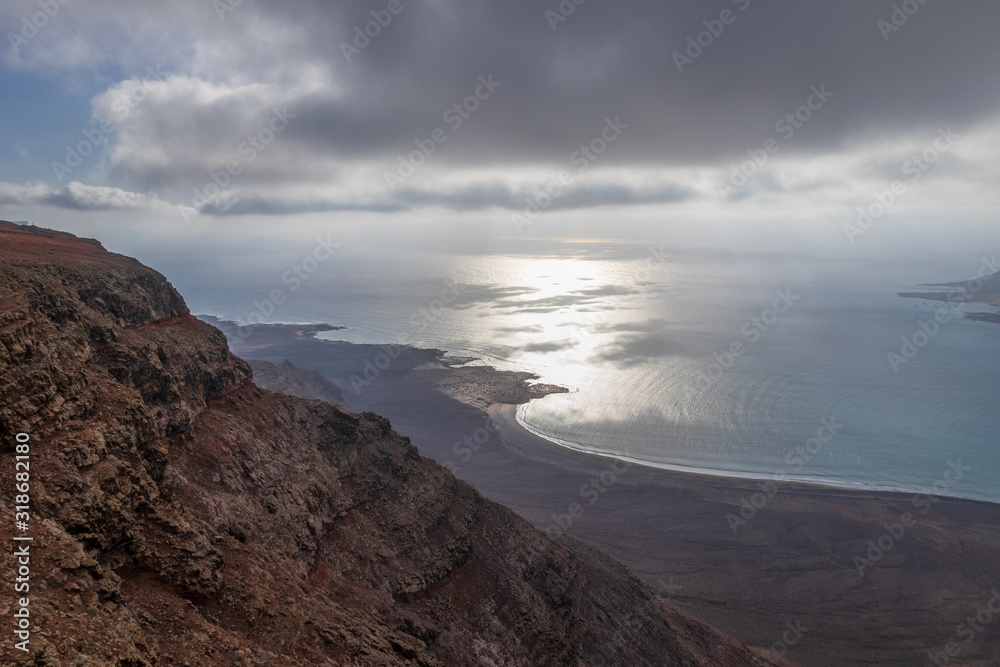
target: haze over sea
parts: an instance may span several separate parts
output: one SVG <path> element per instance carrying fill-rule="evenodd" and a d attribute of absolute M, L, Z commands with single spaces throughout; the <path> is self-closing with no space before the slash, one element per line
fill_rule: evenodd
<path fill-rule="evenodd" d="M 262 252 L 257 255 L 160 257 L 150 261 L 182 291 L 192 311 L 246 323 L 276 288 L 287 297 L 265 320 L 273 322 L 327 322 L 349 328 L 320 336 L 360 343 L 413 343 L 505 369 L 534 371 L 545 381 L 573 389 L 520 407 L 519 418 L 529 430 L 566 446 L 607 453 L 663 467 L 767 479 L 780 477 L 842 486 L 911 491 L 1000 502 L 1000 409 L 1000 356 L 995 353 L 1000 326 L 966 320 L 955 311 L 913 358 L 894 368 L 888 358 L 932 320 L 937 309 L 956 306 L 896 296 L 918 284 L 973 278 L 983 262 L 978 256 L 936 264 L 773 255 L 670 253 L 669 249 L 626 243 L 522 241 L 491 254 L 342 249 L 293 278 L 305 255 Z M 943 483 L 950 466 L 961 464 L 964 472 L 957 484 Z M 991 309 L 970 304 L 963 311 Z M 349 404 L 353 388 L 343 387 Z"/>

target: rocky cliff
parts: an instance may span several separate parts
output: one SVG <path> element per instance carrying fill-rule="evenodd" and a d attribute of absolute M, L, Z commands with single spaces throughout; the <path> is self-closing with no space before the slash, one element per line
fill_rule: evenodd
<path fill-rule="evenodd" d="M 27 535 L 31 535 L 30 653 L 15 650 L 5 627 L 2 663 L 60 665 L 760 665 L 769 664 L 742 646 L 665 604 L 617 562 L 581 544 L 556 544 L 509 510 L 491 502 L 426 458 L 376 414 L 352 414 L 330 404 L 271 393 L 253 385 L 249 365 L 231 354 L 220 331 L 191 317 L 179 294 L 157 273 L 90 240 L 0 222 L 0 495 L 7 506 L 14 495 L 15 434 L 30 434 L 31 514 Z M 0 616 L 11 621 L 16 602 L 9 592 L 0 597 Z M 9 514 L 0 521 L 0 537 L 9 545 L 15 528 Z M 12 548 L 4 548 L 0 569 L 15 572 Z"/>
<path fill-rule="evenodd" d="M 277 365 L 261 360 L 249 360 L 253 375 L 253 382 L 263 388 L 276 392 L 302 398 L 321 400 L 336 405 L 344 403 L 344 397 L 339 387 L 316 371 L 311 371 L 300 368 L 286 360 Z"/>

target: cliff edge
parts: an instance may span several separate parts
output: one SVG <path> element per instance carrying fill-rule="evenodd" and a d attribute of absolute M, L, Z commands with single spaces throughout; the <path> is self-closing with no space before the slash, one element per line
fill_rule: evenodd
<path fill-rule="evenodd" d="M 134 260 L 107 252 L 96 241 L 0 222 L 0 452 L 4 461 L 0 495 L 7 502 L 15 496 L 13 465 L 17 433 L 30 436 L 30 520 L 19 536 L 30 536 L 30 641 L 28 653 L 13 648 L 12 631 L 4 630 L 3 664 L 84 665 L 712 665 L 771 665 L 742 645 L 668 606 L 613 559 L 577 543 L 555 543 L 512 512 L 488 500 L 426 458 L 380 416 L 265 391 L 251 383 L 251 366 L 231 354 L 222 332 L 192 317 L 180 296 L 162 276 Z M 0 617 L 11 619 L 18 603 L 10 592 L 0 598 Z M 0 535 L 9 546 L 16 527 L 9 515 L 0 522 Z M 0 568 L 14 573 L 16 560 L 10 547 L 4 549 Z"/>

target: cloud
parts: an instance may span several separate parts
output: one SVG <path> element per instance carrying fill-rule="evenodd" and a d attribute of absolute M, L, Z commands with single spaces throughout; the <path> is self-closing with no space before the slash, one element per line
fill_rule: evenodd
<path fill-rule="evenodd" d="M 105 186 L 90 186 L 74 181 L 62 188 L 56 189 L 41 183 L 25 185 L 0 182 L 0 205 L 39 205 L 79 211 L 136 210 L 166 205 L 154 197 Z"/>
<path fill-rule="evenodd" d="M 625 13 L 614 3 L 586 3 L 554 26 L 546 16 L 559 2 L 515 3 L 498 0 L 411 2 L 349 59 L 344 48 L 371 19 L 371 3 L 312 0 L 243 2 L 221 15 L 204 0 L 157 3 L 93 0 L 67 3 L 32 39 L 4 56 L 7 67 L 100 88 L 92 100 L 92 124 L 108 117 L 115 122 L 98 171 L 101 184 L 196 208 L 207 216 L 270 215 L 354 211 L 389 213 L 428 209 L 517 212 L 563 171 L 574 177 L 546 211 L 612 206 L 677 208 L 697 204 L 722 205 L 717 186 L 769 138 L 778 136 L 777 123 L 806 104 L 813 86 L 826 86 L 834 96 L 781 145 L 781 151 L 726 202 L 731 205 L 851 207 L 866 177 L 890 178 L 897 156 L 871 150 L 888 137 L 902 146 L 947 124 L 968 132 L 1000 119 L 1000 40 L 968 26 L 1000 24 L 1000 3 L 928 3 L 887 41 L 876 24 L 891 15 L 893 0 L 845 0 L 840 3 L 635 1 Z M 674 58 L 725 7 L 737 18 L 680 73 Z M 601 139 L 607 120 L 620 117 L 629 128 L 583 168 L 572 157 Z M 389 188 L 385 176 L 428 144 L 433 148 L 401 186 Z M 23 28 L 25 6 L 9 3 L 0 9 L 0 26 L 17 35 Z M 144 87 L 143 101 L 125 106 L 151 66 L 165 74 Z M 997 160 L 996 147 L 965 158 L 969 172 Z M 267 131 L 275 112 L 291 116 L 279 134 Z M 993 191 L 978 180 L 964 187 L 981 200 Z M 482 78 L 499 83 L 484 99 Z"/>

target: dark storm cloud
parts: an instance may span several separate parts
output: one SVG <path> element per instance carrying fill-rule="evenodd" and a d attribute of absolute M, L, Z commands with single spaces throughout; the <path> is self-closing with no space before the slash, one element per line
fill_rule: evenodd
<path fill-rule="evenodd" d="M 605 117 L 620 115 L 632 124 L 621 145 L 608 152 L 607 163 L 684 163 L 713 161 L 739 154 L 775 133 L 775 122 L 807 101 L 812 86 L 826 85 L 835 95 L 795 140 L 795 148 L 836 147 L 846 139 L 890 129 L 970 122 L 996 112 L 999 99 L 996 87 L 1000 45 L 993 32 L 1000 23 L 1000 5 L 994 2 L 927 3 L 886 41 L 876 23 L 891 16 L 893 1 L 850 0 L 834 3 L 751 0 L 744 12 L 734 2 L 591 2 L 580 6 L 554 33 L 543 13 L 557 2 L 404 2 L 405 10 L 347 64 L 340 43 L 351 39 L 353 26 L 363 25 L 381 4 L 353 2 L 334 8 L 317 1 L 290 11 L 287 5 L 259 5 L 281 24 L 292 20 L 309 33 L 313 56 L 333 63 L 349 95 L 303 100 L 303 115 L 291 132 L 298 142 L 346 154 L 402 154 L 438 126 L 450 133 L 449 144 L 440 148 L 442 161 L 476 163 L 532 162 L 561 163 L 581 144 L 598 135 Z M 682 74 L 671 57 L 727 8 L 736 18 Z M 455 131 L 443 120 L 444 111 L 473 93 L 479 77 L 491 74 L 502 86 Z"/>
<path fill-rule="evenodd" d="M 569 210 L 601 206 L 671 205 L 707 197 L 716 177 L 670 172 L 699 166 L 726 172 L 774 137 L 780 142 L 781 158 L 863 150 L 888 136 L 933 134 L 940 125 L 963 129 L 999 115 L 1000 3 L 990 1 L 857 0 L 824 3 L 795 0 L 633 0 L 629 3 L 591 0 L 557 23 L 545 12 L 559 12 L 559 0 L 401 0 L 402 11 L 385 19 L 388 1 L 246 0 L 220 17 L 209 1 L 189 0 L 158 4 L 95 0 L 84 5 L 74 3 L 13 61 L 17 69 L 58 70 L 107 89 L 92 99 L 95 120 L 114 113 L 114 103 L 151 65 L 164 70 L 144 101 L 114 126 L 105 153 L 107 184 L 145 193 L 213 215 L 286 214 L 345 211 L 399 212 L 420 208 L 522 211 L 548 182 L 532 183 L 529 174 L 564 171 L 573 177 L 545 211 Z M 766 166 L 752 183 L 730 195 L 728 201 L 837 189 L 837 180 L 783 181 Z M 389 188 L 384 176 L 417 150 L 426 152 L 413 179 Z M 277 109 L 289 119 L 262 150 L 246 151 L 246 141 L 261 136 Z M 198 197 L 229 162 L 235 168 L 220 198 Z M 897 31 L 885 32 L 877 22 L 891 20 L 896 4 L 918 8 Z M 373 19 L 373 11 L 387 24 L 345 56 L 345 49 Z M 706 47 L 679 71 L 676 56 L 701 34 Z M 775 124 L 796 110 L 812 117 L 800 128 Z M 20 9 L 0 8 L 4 25 L 19 25 Z M 610 122 L 624 129 L 612 141 L 606 132 Z M 55 198 L 53 204 L 72 207 L 78 200 Z M 887 157 L 879 174 L 891 172 L 894 162 Z M 580 160 L 584 149 L 593 149 L 594 159 Z"/>

